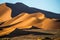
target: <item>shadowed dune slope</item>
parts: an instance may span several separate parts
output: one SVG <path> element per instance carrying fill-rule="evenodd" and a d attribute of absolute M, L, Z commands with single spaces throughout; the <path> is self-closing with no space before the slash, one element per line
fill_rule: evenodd
<path fill-rule="evenodd" d="M 37 12 L 41 12 L 47 16 L 45 17 L 52 18 L 60 19 L 60 14 L 55 13 L 43 10 L 32 7 L 30 7 L 22 3 L 17 3 L 13 4 L 11 3 L 6 3 L 6 5 L 12 9 L 12 17 L 14 17 L 21 13 L 22 12 L 26 12 L 31 14 Z"/>

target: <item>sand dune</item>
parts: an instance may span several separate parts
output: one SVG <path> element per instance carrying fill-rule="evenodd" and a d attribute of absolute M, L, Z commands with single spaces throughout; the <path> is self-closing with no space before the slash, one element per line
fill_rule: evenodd
<path fill-rule="evenodd" d="M 0 7 L 0 22 L 3 22 L 8 20 L 11 19 L 11 14 L 12 10 L 8 7 L 7 8 L 6 4 L 1 4 Z"/>
<path fill-rule="evenodd" d="M 10 25 L 23 21 L 30 17 L 31 16 L 27 13 L 22 13 L 17 16 L 7 21 L 0 26 Z"/>
<path fill-rule="evenodd" d="M 42 26 L 40 26 L 44 29 L 49 30 L 60 29 L 60 22 L 55 22 L 59 20 L 55 20 L 47 18 L 48 19 L 46 19 L 42 22 Z"/>
<path fill-rule="evenodd" d="M 17 28 L 13 27 L 8 27 L 10 28 L 5 28 L 2 30 L 0 30 L 0 36 L 8 35 L 9 34 L 15 30 Z"/>
<path fill-rule="evenodd" d="M 12 32 L 12 31 L 14 31 L 17 27 L 18 29 L 27 29 L 28 28 L 28 29 L 31 28 L 33 25 L 34 27 L 40 28 L 44 30 L 55 30 L 55 29 L 60 29 L 60 19 L 55 19 L 55 18 L 48 18 L 46 16 L 44 13 L 41 13 L 41 12 L 37 12 L 30 14 L 26 12 L 23 12 L 18 15 L 12 18 L 11 16 L 12 13 L 11 12 L 12 12 L 12 9 L 6 6 L 6 4 L 2 4 L 0 5 L 0 24 L 1 22 L 4 22 L 2 25 L 0 25 L 0 27 L 5 27 L 9 25 L 13 25 L 13 26 L 7 27 L 7 28 L 2 28 L 3 30 L 0 30 L 0 36 L 7 34 L 6 35 Z M 13 25 L 14 23 L 15 25 Z M 16 24 L 16 23 L 18 23 Z M 5 22 L 4 21 L 5 21 Z"/>
<path fill-rule="evenodd" d="M 30 14 L 38 19 L 42 20 L 46 17 L 45 16 L 44 14 L 40 12 L 38 12 Z"/>
<path fill-rule="evenodd" d="M 35 26 L 38 28 L 42 28 L 44 30 L 51 30 L 60 29 L 60 22 L 56 22 L 59 20 L 55 19 L 45 18 L 47 19 L 45 19 L 41 22 L 34 25 Z"/>
<path fill-rule="evenodd" d="M 22 13 L 17 16 L 9 20 L 9 21 L 7 21 L 0 26 L 11 25 L 19 22 L 27 20 L 28 18 L 35 17 L 40 20 L 44 19 L 44 15 L 42 13 L 33 13 L 34 14 Z M 41 16 L 38 16 L 38 15 L 41 15 Z M 42 16 L 43 16 L 43 17 Z M 42 17 L 42 18 L 41 17 Z M 41 19 L 40 18 L 41 18 Z"/>
<path fill-rule="evenodd" d="M 41 28 L 45 30 L 52 30 L 52 29 L 57 29 L 60 28 L 59 26 L 60 26 L 59 24 L 60 24 L 60 22 L 56 22 L 58 19 L 50 19 L 50 18 L 46 18 L 44 14 L 40 13 L 41 12 L 33 13 L 33 14 L 29 14 L 24 12 L 24 13 L 22 13 L 17 16 L 5 22 L 5 23 L 2 24 L 2 25 L 0 25 L 1 28 L 2 26 L 12 25 L 18 23 L 18 22 L 22 22 L 20 24 L 14 25 L 17 26 L 20 25 L 20 28 L 19 27 L 16 27 L 20 29 L 22 27 L 23 30 L 25 26 L 24 27 L 22 27 L 23 24 L 26 24 L 27 26 L 26 28 L 28 28 L 29 27 L 28 24 L 31 24 L 30 26 L 34 26 L 38 28 Z M 34 21 L 35 23 L 32 22 L 32 23 L 28 23 L 32 21 L 29 18 L 35 17 L 36 18 L 36 21 Z M 25 21 L 28 20 L 29 22 Z M 33 25 L 32 25 L 33 24 Z"/>
<path fill-rule="evenodd" d="M 22 29 L 31 28 L 34 23 L 35 23 L 36 19 L 35 17 L 30 17 L 32 18 L 29 18 L 26 20 L 22 22 L 15 25 L 13 25 L 19 29 Z"/>
<path fill-rule="evenodd" d="M 18 24 L 11 26 L 7 28 L 3 28 L 3 30 L 0 30 L 0 36 L 7 35 L 9 34 L 17 28 L 20 29 L 24 29 L 31 28 L 34 23 L 35 23 L 36 19 L 35 17 L 31 17 L 26 20 L 22 22 L 19 22 Z"/>
<path fill-rule="evenodd" d="M 39 21 L 35 23 L 37 24 L 35 24 L 31 26 L 35 26 L 39 28 L 46 29 L 51 29 L 60 28 L 55 26 L 59 26 L 60 26 L 59 23 L 60 25 L 60 22 L 55 22 L 58 20 L 49 19 L 51 18 L 46 18 L 44 14 L 40 12 L 38 12 L 30 14 L 26 13 L 22 13 L 13 18 L 11 16 L 11 11 L 12 11 L 8 6 L 7 8 L 6 4 L 1 4 L 0 7 L 0 22 L 6 21 L 6 22 L 1 25 L 0 26 L 10 25 L 23 21 L 28 20 L 28 18 L 35 17 L 38 19 L 35 19 Z M 7 15 L 7 16 L 6 17 L 6 15 Z M 7 21 L 7 20 L 8 20 L 9 21 Z M 30 21 L 30 20 L 29 19 L 29 21 Z M 48 25 L 48 26 L 47 27 L 47 25 Z"/>

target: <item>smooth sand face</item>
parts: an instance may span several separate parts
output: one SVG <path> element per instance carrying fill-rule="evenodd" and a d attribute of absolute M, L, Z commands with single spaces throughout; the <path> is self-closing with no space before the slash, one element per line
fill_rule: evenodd
<path fill-rule="evenodd" d="M 43 20 L 45 17 L 46 16 L 42 13 L 38 12 L 37 14 L 36 12 L 36 17 L 41 20 Z"/>
<path fill-rule="evenodd" d="M 30 14 L 32 15 L 38 19 L 42 20 L 46 17 L 45 16 L 44 14 L 40 12 L 35 12 L 37 13 Z"/>
<path fill-rule="evenodd" d="M 2 28 L 4 29 L 0 31 L 0 36 L 7 35 L 9 34 L 17 28 L 20 29 L 24 29 L 31 28 L 34 23 L 35 23 L 36 19 L 35 17 L 31 17 L 26 20 L 22 22 L 15 25 L 11 26 L 7 28 Z"/>
<path fill-rule="evenodd" d="M 27 13 L 22 13 L 17 16 L 7 21 L 0 26 L 9 25 L 15 24 L 19 22 L 24 21 L 30 17 L 31 16 Z"/>
<path fill-rule="evenodd" d="M 51 30 L 60 29 L 60 22 L 55 22 L 57 21 L 52 19 L 46 18 L 42 23 L 42 24 L 41 28 L 45 30 Z"/>
<path fill-rule="evenodd" d="M 40 12 L 39 12 L 32 14 L 36 17 L 38 22 L 36 22 L 36 24 L 32 25 L 38 28 L 41 28 L 43 20 L 46 18 L 44 14 Z"/>
<path fill-rule="evenodd" d="M 5 9 L 4 9 L 6 6 L 6 4 L 0 4 L 0 16 L 4 13 Z"/>
<path fill-rule="evenodd" d="M 20 18 L 21 18 L 21 21 L 24 19 L 27 19 L 22 22 L 20 22 L 18 24 L 11 26 L 9 28 L 3 28 L 3 30 L 2 31 L 0 31 L 0 36 L 4 36 L 4 35 L 7 35 L 10 34 L 13 31 L 14 31 L 17 27 L 18 29 L 26 29 L 26 28 L 31 28 L 32 26 L 35 22 L 36 21 L 36 18 L 35 17 L 31 17 L 31 16 L 30 17 L 28 13 L 23 13 L 23 14 L 19 15 L 17 17 L 16 16 L 14 20 L 12 20 L 13 18 L 9 22 L 12 20 L 12 22 L 15 22 L 15 21 L 17 22 L 20 21 Z M 29 18 L 27 18 L 28 16 Z M 21 17 L 21 16 L 23 16 Z M 16 19 L 16 20 L 15 19 Z M 18 19 L 18 20 L 17 20 Z"/>
<path fill-rule="evenodd" d="M 44 30 L 51 30 L 60 29 L 60 22 L 57 22 L 58 19 L 53 19 L 55 18 L 52 19 L 44 17 L 46 16 L 42 13 L 39 12 L 34 14 L 37 14 L 35 16 L 39 19 L 41 20 L 37 21 L 39 22 L 34 25 L 34 26 L 38 28 L 40 28 Z"/>
<path fill-rule="evenodd" d="M 6 4 L 2 4 L 2 5 L 0 5 L 0 22 L 6 21 L 3 25 L 9 25 L 9 24 L 14 24 L 22 21 L 24 21 L 22 22 L 23 25 L 25 23 L 27 26 L 28 24 L 32 24 L 32 22 L 31 23 L 29 23 L 32 19 L 31 20 L 29 18 L 35 17 L 36 18 L 36 21 L 38 18 L 40 21 L 36 23 L 35 25 L 29 25 L 29 27 L 25 27 L 28 28 L 32 26 L 36 26 L 37 28 L 41 28 L 45 30 L 56 29 L 56 28 L 60 28 L 60 25 L 59 25 L 60 24 L 60 22 L 55 22 L 56 21 L 56 19 L 50 19 L 45 17 L 45 15 L 42 13 L 41 12 L 37 12 L 38 13 L 28 14 L 28 13 L 21 13 L 21 14 L 19 14 L 19 15 L 13 18 L 11 18 L 11 12 L 12 10 L 9 7 L 6 6 Z M 21 25 L 20 27 L 21 28 L 22 25 L 21 25 L 21 23 L 15 26 L 18 26 Z M 28 20 L 28 22 L 26 20 Z M 23 26 L 22 28 L 24 28 Z M 59 26 L 59 27 L 56 27 Z M 9 20 L 7 21 L 7 20 Z M 43 20 L 41 21 L 41 20 Z M 33 18 L 34 19 L 34 18 Z M 25 21 L 26 21 L 26 22 Z M 27 24 L 28 23 L 28 24 Z M 19 27 L 18 28 L 19 28 Z"/>
<path fill-rule="evenodd" d="M 6 4 L 1 4 L 0 7 L 0 22 L 2 22 L 7 21 L 1 25 L 0 26 L 13 25 L 11 24 L 19 23 L 8 28 L 3 28 L 2 32 L 0 29 L 0 36 L 4 35 L 8 35 L 9 34 L 17 28 L 20 29 L 32 28 L 30 27 L 34 26 L 38 28 L 40 28 L 44 30 L 49 30 L 60 29 L 60 22 L 57 21 L 57 19 L 52 19 L 46 18 L 44 14 L 39 12 L 31 14 L 26 13 L 22 13 L 17 16 L 13 18 L 12 19 L 11 14 L 12 10 L 8 7 L 7 8 Z"/>
<path fill-rule="evenodd" d="M 6 4 L 1 4 L 0 7 L 0 22 L 3 22 L 11 19 L 11 14 L 12 10 L 8 7 L 7 8 Z"/>
<path fill-rule="evenodd" d="M 19 25 L 21 25 L 19 28 L 20 29 L 22 25 L 21 24 L 24 24 L 25 23 L 27 27 L 24 28 L 28 28 L 33 26 L 35 26 L 39 28 L 42 28 L 40 27 L 41 26 L 41 20 L 44 20 L 45 17 L 44 14 L 40 13 L 41 12 L 33 13 L 34 14 L 22 13 L 11 19 L 11 20 L 7 21 L 5 23 L 0 26 L 6 26 L 6 25 L 11 25 L 22 21 L 24 22 L 20 23 Z M 37 18 L 35 19 L 36 21 L 32 22 L 33 20 L 31 19 L 33 17 Z M 26 20 L 28 20 L 28 22 L 25 22 Z M 31 24 L 31 25 L 28 25 L 28 24 Z M 24 27 L 22 28 L 23 29 Z M 29 19 L 29 18 L 31 18 Z M 31 22 L 29 23 L 29 22 Z M 34 22 L 36 22 L 34 23 Z M 32 24 L 34 24 L 32 25 Z M 39 22 L 40 21 L 40 22 Z M 18 26 L 18 25 L 17 25 Z"/>
<path fill-rule="evenodd" d="M 22 29 L 31 28 L 34 23 L 35 25 L 36 19 L 35 17 L 31 17 L 22 22 L 14 26 L 17 27 L 18 29 Z"/>

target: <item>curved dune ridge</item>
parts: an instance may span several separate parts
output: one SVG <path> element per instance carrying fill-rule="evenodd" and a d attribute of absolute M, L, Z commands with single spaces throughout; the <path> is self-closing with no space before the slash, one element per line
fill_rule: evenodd
<path fill-rule="evenodd" d="M 28 18 L 30 15 L 26 13 L 21 13 L 21 14 L 7 21 L 0 26 L 10 25 L 20 22 Z"/>
<path fill-rule="evenodd" d="M 2 27 L 2 30 L 0 30 L 0 36 L 8 35 L 9 34 L 15 30 L 16 28 L 21 29 L 27 29 L 32 27 L 33 26 L 39 28 L 41 28 L 43 30 L 51 30 L 60 29 L 60 19 L 50 18 L 48 18 L 45 16 L 46 15 L 41 12 L 37 12 L 30 14 L 26 12 L 23 12 L 16 16 L 12 18 L 11 16 L 12 12 L 11 14 L 12 10 L 10 7 L 6 6 L 6 4 L 1 4 L 0 7 L 0 25 L 1 23 L 0 28 Z M 11 25 L 13 26 L 7 27 L 10 25 Z M 2 25 L 1 22 L 4 22 Z M 14 25 L 12 24 L 16 24 Z M 4 28 L 5 27 L 7 28 Z"/>

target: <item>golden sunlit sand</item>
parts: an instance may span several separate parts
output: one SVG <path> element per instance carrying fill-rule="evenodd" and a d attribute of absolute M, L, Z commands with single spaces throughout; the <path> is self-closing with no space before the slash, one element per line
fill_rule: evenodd
<path fill-rule="evenodd" d="M 44 14 L 40 12 L 38 12 L 31 14 L 31 15 L 41 20 L 42 20 L 46 17 L 45 16 Z"/>
<path fill-rule="evenodd" d="M 7 21 L 0 26 L 10 25 L 15 24 L 22 21 L 27 19 L 30 15 L 26 13 L 21 13 L 21 14 Z"/>
<path fill-rule="evenodd" d="M 3 22 L 11 19 L 12 17 L 11 16 L 11 12 L 12 12 L 11 8 L 7 7 L 6 4 L 2 4 L 1 6 L 0 4 L 0 22 Z"/>
<path fill-rule="evenodd" d="M 47 30 L 49 30 L 60 29 L 60 22 L 55 22 L 58 20 L 54 20 L 52 19 L 46 18 L 42 23 L 42 24 L 41 28 Z"/>

